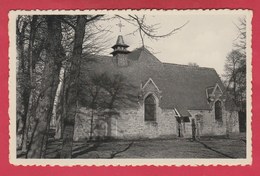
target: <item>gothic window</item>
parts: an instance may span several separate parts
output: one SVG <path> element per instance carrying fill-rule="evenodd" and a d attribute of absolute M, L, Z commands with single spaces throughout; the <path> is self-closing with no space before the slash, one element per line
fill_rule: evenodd
<path fill-rule="evenodd" d="M 156 104 L 154 96 L 152 94 L 148 95 L 145 99 L 145 103 L 144 101 L 145 107 L 145 121 L 155 121 L 156 119 Z"/>
<path fill-rule="evenodd" d="M 219 100 L 215 102 L 215 120 L 221 122 L 222 122 L 222 105 L 221 100 L 220 102 Z"/>

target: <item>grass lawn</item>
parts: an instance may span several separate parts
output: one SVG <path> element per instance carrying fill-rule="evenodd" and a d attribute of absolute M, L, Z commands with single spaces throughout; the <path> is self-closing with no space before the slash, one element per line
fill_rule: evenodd
<path fill-rule="evenodd" d="M 73 149 L 73 158 L 246 158 L 246 142 L 240 138 L 214 138 L 203 138 L 199 141 L 195 141 L 193 142 L 189 139 L 152 139 L 129 141 L 125 141 L 97 142 L 75 142 Z M 49 143 L 47 153 L 47 158 L 59 158 L 58 153 L 61 147 L 61 141 L 53 141 Z"/>

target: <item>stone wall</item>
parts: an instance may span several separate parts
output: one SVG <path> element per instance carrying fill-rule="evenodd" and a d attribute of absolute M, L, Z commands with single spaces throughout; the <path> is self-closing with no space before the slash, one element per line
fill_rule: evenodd
<path fill-rule="evenodd" d="M 157 107 L 156 121 L 151 122 L 149 121 L 144 121 L 144 109 L 141 105 L 139 109 L 126 109 L 121 111 L 119 117 L 112 117 L 110 121 L 106 120 L 101 117 L 95 116 L 94 121 L 94 129 L 93 138 L 103 138 L 109 136 L 116 138 L 122 139 L 141 138 L 152 138 L 163 137 L 167 136 L 174 137 L 178 136 L 178 124 L 175 115 L 174 111 L 170 109 L 162 109 Z M 234 133 L 239 132 L 238 114 L 236 111 L 230 112 L 223 110 L 222 122 L 215 121 L 215 114 L 214 110 L 189 110 L 191 115 L 190 119 L 195 118 L 196 120 L 197 132 L 201 136 L 225 135 L 228 133 Z M 79 114 L 76 119 L 75 129 L 74 136 L 74 140 L 82 140 L 89 138 L 90 131 L 91 111 L 82 108 Z M 191 122 L 181 123 L 182 137 L 189 138 L 192 134 Z M 195 116 L 198 114 L 202 115 L 200 119 L 196 119 Z"/>
<path fill-rule="evenodd" d="M 144 121 L 144 111 L 142 106 L 140 109 L 136 110 L 125 110 L 125 111 L 121 113 L 121 117 L 118 121 L 118 138 L 153 138 L 167 136 L 175 136 L 176 134 L 176 123 L 175 114 L 173 110 L 162 110 L 158 107 L 157 110 L 156 121 Z"/>
<path fill-rule="evenodd" d="M 106 136 L 111 136 L 115 138 L 127 139 L 132 138 L 152 138 L 168 136 L 176 136 L 176 130 L 177 123 L 175 118 L 175 114 L 173 110 L 162 110 L 158 107 L 157 110 L 156 121 L 151 122 L 147 121 L 144 121 L 144 111 L 142 106 L 138 109 L 132 109 L 122 110 L 119 117 L 112 118 L 110 123 L 102 119 L 97 116 L 94 117 L 94 125 L 93 123 L 94 129 L 93 138 L 98 138 L 96 137 L 102 138 Z M 75 124 L 74 140 L 83 140 L 89 138 L 90 131 L 91 111 L 83 108 L 81 108 L 80 112 L 76 119 Z M 109 124 L 111 124 L 111 130 L 109 130 Z"/>
<path fill-rule="evenodd" d="M 238 113 L 239 112 L 233 111 L 232 113 L 225 110 L 222 111 L 222 122 L 218 121 L 215 120 L 215 116 L 214 107 L 213 110 L 189 110 L 190 113 L 192 117 L 190 118 L 195 118 L 196 124 L 197 129 L 200 135 L 203 136 L 223 135 L 225 135 L 228 133 L 235 133 L 239 132 Z M 200 114 L 201 116 L 202 117 L 198 119 L 197 120 L 196 115 Z"/>
<path fill-rule="evenodd" d="M 239 130 L 239 116 L 237 111 L 231 111 L 233 112 L 226 111 L 226 115 L 227 119 L 226 119 L 229 124 L 228 127 L 227 132 L 232 133 L 237 133 L 241 132 Z"/>

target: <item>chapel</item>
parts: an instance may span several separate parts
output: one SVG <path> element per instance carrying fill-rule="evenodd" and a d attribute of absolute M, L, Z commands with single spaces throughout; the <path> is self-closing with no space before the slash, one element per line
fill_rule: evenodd
<path fill-rule="evenodd" d="M 129 46 L 125 43 L 122 35 L 119 35 L 115 43 L 111 56 L 92 56 L 95 61 L 87 64 L 82 64 L 82 68 L 83 75 L 96 75 L 106 74 L 111 76 L 116 75 L 120 75 L 124 78 L 125 91 L 121 96 L 130 101 L 130 97 L 133 97 L 130 103 L 117 102 L 116 110 L 117 114 L 110 116 L 109 120 L 103 119 L 97 112 L 93 116 L 93 111 L 87 106 L 82 106 L 79 113 L 76 118 L 74 133 L 74 140 L 88 139 L 90 135 L 94 138 L 102 138 L 109 137 L 121 139 L 144 138 L 175 137 L 191 137 L 192 133 L 192 124 L 196 125 L 196 135 L 201 136 L 226 135 L 228 133 L 234 133 L 239 132 L 238 113 L 232 102 L 228 100 L 223 84 L 215 69 L 202 67 L 167 63 L 163 63 L 150 52 L 147 48 L 143 47 L 138 48 L 132 51 L 127 50 Z M 84 79 L 89 79 L 85 76 Z"/>

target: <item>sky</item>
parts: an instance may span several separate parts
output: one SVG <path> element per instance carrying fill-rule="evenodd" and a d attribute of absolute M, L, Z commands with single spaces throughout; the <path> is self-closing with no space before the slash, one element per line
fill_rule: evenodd
<path fill-rule="evenodd" d="M 175 34 L 165 38 L 161 38 L 158 40 L 150 40 L 145 37 L 145 45 L 147 45 L 149 50 L 162 62 L 181 64 L 196 63 L 202 67 L 206 67 L 215 68 L 218 74 L 222 76 L 224 72 L 224 66 L 227 54 L 234 48 L 233 44 L 239 33 L 235 24 L 238 24 L 238 20 L 244 16 L 240 14 L 195 14 L 179 14 L 175 15 L 174 14 L 156 15 L 146 15 L 146 20 L 147 24 L 159 24 L 158 34 L 163 34 L 167 33 L 173 29 L 179 27 L 188 22 L 182 29 L 177 31 Z M 107 25 L 110 30 L 110 40 L 107 45 L 112 47 L 115 43 L 118 35 L 122 35 L 126 44 L 131 47 L 127 48 L 131 51 L 142 46 L 141 39 L 138 32 L 134 35 L 130 34 L 137 28 L 130 24 L 122 20 L 116 19 L 109 22 L 110 23 L 104 22 L 100 25 Z M 120 29 L 117 25 L 120 21 L 125 26 Z M 107 56 L 112 50 L 110 47 L 106 52 Z"/>

